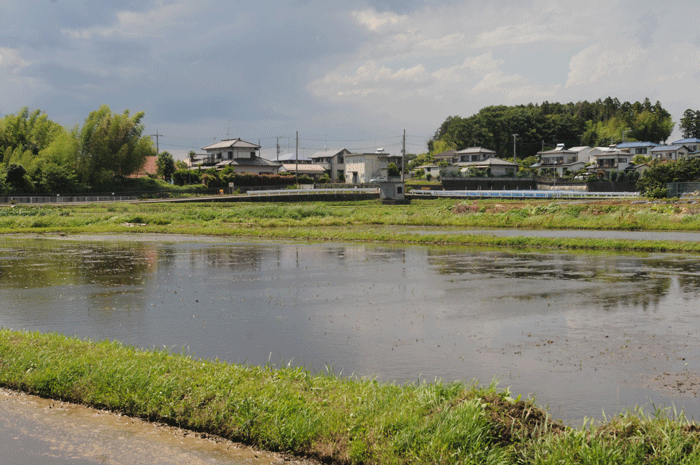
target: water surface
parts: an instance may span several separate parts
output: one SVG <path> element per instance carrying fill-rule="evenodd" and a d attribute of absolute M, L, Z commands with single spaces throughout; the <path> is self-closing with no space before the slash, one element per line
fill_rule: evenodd
<path fill-rule="evenodd" d="M 638 405 L 674 406 L 699 419 L 696 382 L 700 367 L 700 259 L 692 256 L 652 254 L 638 255 L 506 251 L 431 247 L 391 247 L 375 245 L 205 242 L 167 239 L 93 241 L 0 239 L 0 327 L 57 332 L 93 339 L 115 339 L 143 347 L 164 347 L 206 358 L 253 364 L 288 364 L 399 383 L 442 380 L 479 380 L 483 385 L 498 377 L 500 388 L 510 387 L 515 394 L 533 395 L 558 418 L 571 421 L 617 413 Z"/>

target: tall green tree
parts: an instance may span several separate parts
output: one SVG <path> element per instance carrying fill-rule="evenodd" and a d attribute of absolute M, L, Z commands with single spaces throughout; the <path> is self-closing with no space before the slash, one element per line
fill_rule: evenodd
<path fill-rule="evenodd" d="M 151 138 L 143 136 L 144 127 L 141 122 L 145 112 L 136 113 L 133 117 L 129 115 L 129 110 L 125 110 L 122 114 L 112 113 L 108 105 L 102 105 L 99 109 L 90 113 L 80 131 L 79 136 L 78 166 L 80 174 L 84 180 L 93 185 L 97 185 L 133 174 L 143 167 L 147 156 L 155 156 L 155 151 Z"/>
<path fill-rule="evenodd" d="M 691 109 L 687 109 L 680 120 L 680 124 L 679 128 L 681 131 L 683 138 L 700 138 L 700 111 L 694 111 Z"/>
<path fill-rule="evenodd" d="M 165 151 L 158 154 L 156 162 L 157 175 L 162 177 L 165 180 L 170 180 L 173 174 L 176 170 L 175 162 L 173 156 L 169 152 Z"/>

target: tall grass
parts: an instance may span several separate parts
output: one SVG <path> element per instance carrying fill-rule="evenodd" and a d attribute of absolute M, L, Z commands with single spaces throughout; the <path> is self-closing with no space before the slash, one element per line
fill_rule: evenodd
<path fill-rule="evenodd" d="M 628 202 L 555 203 L 540 201 L 489 201 L 469 202 L 444 199 L 415 201 L 408 205 L 386 205 L 373 201 L 334 203 L 312 202 L 301 204 L 273 203 L 177 203 L 147 203 L 69 206 L 15 207 L 0 207 L 0 233 L 132 233 L 136 232 L 198 234 L 238 237 L 282 238 L 312 240 L 379 241 L 431 244 L 448 244 L 616 250 L 699 252 L 700 248 L 695 243 L 687 242 L 500 237 L 485 235 L 444 235 L 440 230 L 480 228 L 637 230 L 671 230 L 700 231 L 700 209 L 691 204 L 635 204 Z M 432 234 L 412 232 L 417 228 L 427 228 Z"/>

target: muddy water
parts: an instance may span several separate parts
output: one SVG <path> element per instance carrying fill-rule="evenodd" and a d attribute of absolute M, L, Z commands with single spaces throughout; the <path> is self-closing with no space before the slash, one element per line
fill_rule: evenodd
<path fill-rule="evenodd" d="M 683 409 L 690 417 L 700 418 L 700 403 L 696 397 L 700 380 L 700 256 L 538 253 L 458 248 L 404 247 L 338 244 L 218 243 L 165 239 L 134 242 L 112 239 L 108 241 L 0 240 L 0 326 L 63 333 L 96 339 L 111 338 L 144 347 L 166 347 L 204 357 L 253 364 L 289 364 L 400 383 L 427 380 L 477 380 L 486 385 L 494 379 L 517 394 L 532 395 L 558 418 L 575 423 L 585 416 L 600 418 L 640 405 Z"/>

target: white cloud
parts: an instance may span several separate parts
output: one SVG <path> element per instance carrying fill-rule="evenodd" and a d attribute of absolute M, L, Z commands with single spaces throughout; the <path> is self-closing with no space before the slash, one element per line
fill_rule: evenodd
<path fill-rule="evenodd" d="M 619 42 L 600 42 L 585 49 L 571 59 L 570 67 L 566 87 L 595 84 L 601 81 L 616 82 L 626 79 L 633 79 L 639 74 L 644 72 L 643 64 L 648 58 L 646 51 L 631 43 L 620 44 Z"/>
<path fill-rule="evenodd" d="M 124 38 L 135 39 L 147 37 L 163 37 L 173 32 L 173 25 L 183 25 L 183 21 L 198 9 L 195 2 L 184 2 L 180 1 L 166 4 L 159 2 L 155 8 L 145 12 L 130 11 L 126 10 L 117 12 L 114 23 L 106 26 L 97 26 L 81 29 L 73 29 L 67 28 L 61 29 L 61 33 L 70 39 L 87 41 L 96 37 L 109 38 Z"/>
<path fill-rule="evenodd" d="M 401 24 L 406 21 L 407 17 L 390 12 L 379 13 L 372 9 L 356 11 L 351 13 L 358 23 L 371 31 L 379 32 Z"/>
<path fill-rule="evenodd" d="M 22 58 L 18 50 L 10 48 L 0 47 L 0 68 L 6 71 L 8 77 L 15 75 L 22 71 L 22 69 L 29 65 L 28 61 Z"/>

